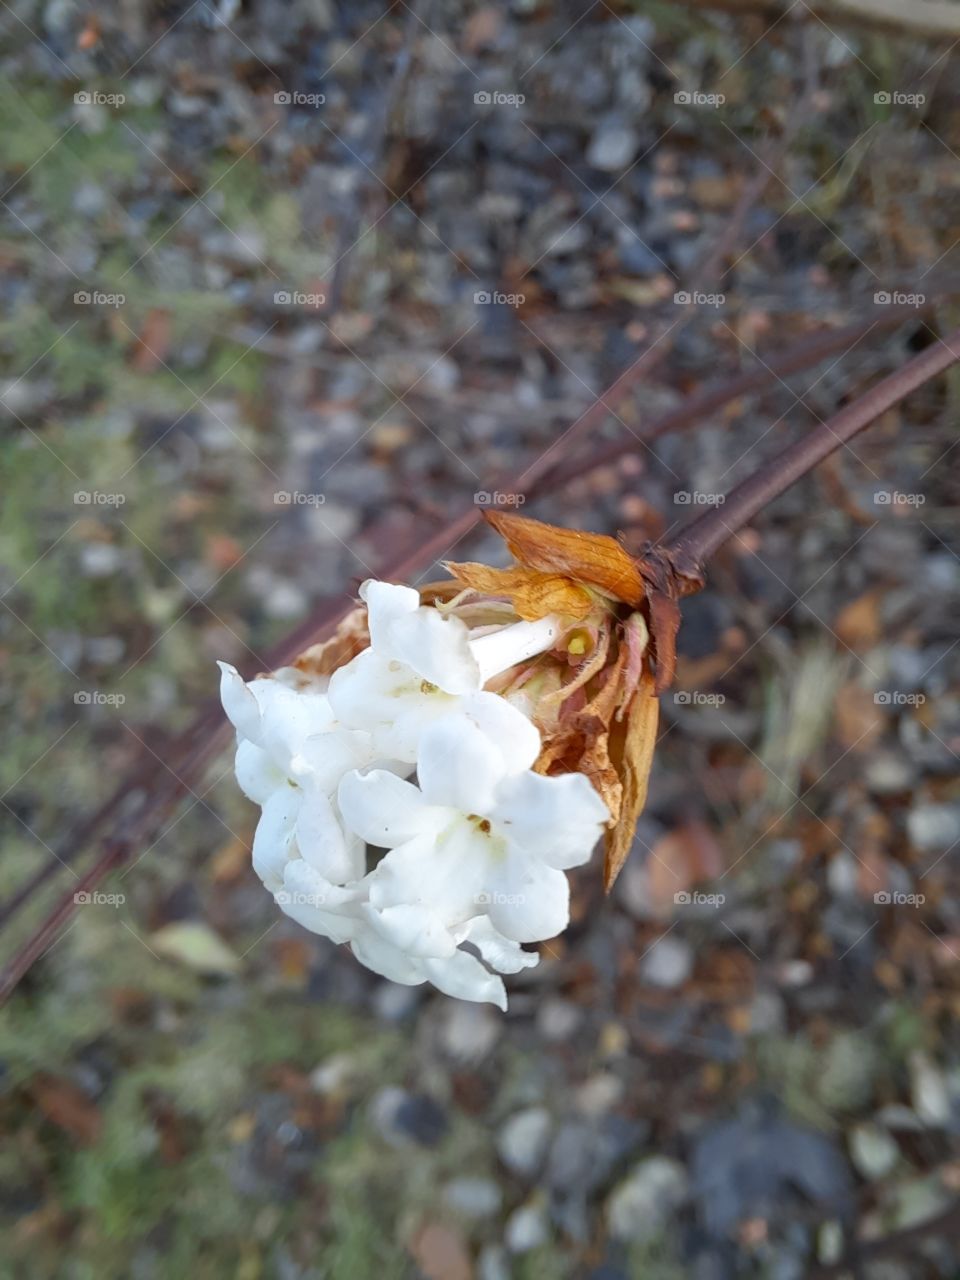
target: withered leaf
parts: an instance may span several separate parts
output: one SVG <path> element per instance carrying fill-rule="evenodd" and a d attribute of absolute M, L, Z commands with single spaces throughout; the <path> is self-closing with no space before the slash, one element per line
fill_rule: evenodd
<path fill-rule="evenodd" d="M 578 620 L 585 618 L 592 608 L 592 601 L 588 592 L 560 574 L 542 572 L 519 565 L 506 568 L 496 568 L 473 562 L 460 563 L 447 563 L 444 567 L 464 586 L 489 594 L 507 596 L 522 619 L 532 621 L 554 613 Z"/>
<path fill-rule="evenodd" d="M 484 515 L 487 521 L 505 540 L 511 552 L 520 564 L 547 574 L 556 574 L 596 588 L 608 595 L 636 607 L 642 602 L 645 593 L 643 579 L 634 560 L 616 539 L 605 535 L 566 529 L 508 513 L 486 511 Z"/>
<path fill-rule="evenodd" d="M 622 800 L 616 824 L 606 833 L 604 875 L 605 890 L 610 891 L 625 862 L 632 844 L 636 823 L 645 803 L 657 734 L 659 702 L 654 693 L 654 681 L 651 673 L 645 669 L 630 704 L 628 715 L 612 726 L 610 738 L 610 757 L 622 783 Z"/>
<path fill-rule="evenodd" d="M 367 626 L 367 612 L 365 607 L 358 607 L 345 616 L 330 639 L 313 645 L 298 656 L 292 665 L 307 675 L 328 676 L 345 664 L 369 645 L 369 634 Z"/>

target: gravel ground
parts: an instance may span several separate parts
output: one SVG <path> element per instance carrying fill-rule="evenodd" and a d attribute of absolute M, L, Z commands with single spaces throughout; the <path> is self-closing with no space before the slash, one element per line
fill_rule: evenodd
<path fill-rule="evenodd" d="M 585 451 L 633 434 L 708 381 L 752 369 L 810 333 L 859 321 L 877 326 L 843 352 L 523 506 L 526 515 L 616 533 L 636 547 L 708 506 L 767 456 L 952 327 L 960 124 L 950 48 L 850 24 L 652 5 L 220 3 L 82 6 L 51 0 L 3 6 L 2 454 L 0 657 L 8 731 L 0 777 L 5 835 L 0 890 L 7 900 L 118 782 L 144 742 L 162 775 L 166 745 L 213 689 L 216 657 L 255 673 L 265 652 L 326 596 L 351 591 L 401 543 L 475 503 L 513 506 L 520 476 L 654 340 L 669 348 L 659 369 L 619 404 Z M 677 686 L 666 698 L 650 803 L 617 890 L 604 900 L 596 866 L 576 873 L 572 929 L 512 984 L 509 1014 L 386 983 L 279 915 L 248 867 L 253 816 L 220 758 L 162 834 L 84 905 L 19 988 L 0 1021 L 0 1216 L 10 1277 L 511 1280 L 826 1276 L 856 1238 L 868 1280 L 958 1275 L 960 916 L 955 852 L 960 841 L 960 535 L 955 458 L 958 382 L 952 375 L 916 395 L 767 510 L 713 565 L 708 590 L 686 603 Z M 695 316 L 682 297 L 783 130 L 798 126 Z M 75 875 L 65 867 L 3 934 L 7 956 Z M 456 555 L 501 557 L 493 539 L 475 536 Z M 896 327 L 882 325 L 891 304 L 916 310 Z"/>

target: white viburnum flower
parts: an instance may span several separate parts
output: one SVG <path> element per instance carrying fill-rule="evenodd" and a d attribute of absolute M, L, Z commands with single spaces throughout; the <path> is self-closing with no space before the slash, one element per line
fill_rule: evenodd
<path fill-rule="evenodd" d="M 368 579 L 359 589 L 368 611 L 370 646 L 332 675 L 329 688 L 330 703 L 342 724 L 368 731 L 381 754 L 412 764 L 416 759 L 420 734 L 429 723 L 458 709 L 465 699 L 473 697 L 495 675 L 552 647 L 561 631 L 558 620 L 550 616 L 537 622 L 519 622 L 473 637 L 462 619 L 445 615 L 434 606 L 421 606 L 417 590 Z"/>
<path fill-rule="evenodd" d="M 605 804 L 583 774 L 545 777 L 531 771 L 539 749 L 539 735 L 521 713 L 500 698 L 498 712 L 484 719 L 460 710 L 428 725 L 421 733 L 417 765 L 419 787 L 383 770 L 347 772 L 338 791 L 339 806 L 347 825 L 370 843 L 389 850 L 369 876 L 369 903 L 381 915 L 398 906 L 424 908 L 454 931 L 483 914 L 502 938 L 516 943 L 540 941 L 561 933 L 569 921 L 569 885 L 564 871 L 588 860 L 609 814 Z"/>
<path fill-rule="evenodd" d="M 339 727 L 326 695 L 323 681 L 306 677 L 292 668 L 246 683 L 232 666 L 221 662 L 221 702 L 237 732 L 236 777 L 243 792 L 263 808 L 251 848 L 254 868 L 283 910 L 308 928 L 340 942 L 350 939 L 359 926 L 359 905 L 366 893 L 357 887 L 366 870 L 366 849 L 361 837 L 344 829 L 334 796 L 346 771 L 364 767 L 378 758 L 368 734 Z"/>

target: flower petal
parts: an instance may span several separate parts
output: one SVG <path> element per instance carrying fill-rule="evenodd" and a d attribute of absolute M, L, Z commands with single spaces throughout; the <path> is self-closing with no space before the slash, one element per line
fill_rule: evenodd
<path fill-rule="evenodd" d="M 221 702 L 228 718 L 242 736 L 254 742 L 259 743 L 261 724 L 259 704 L 234 666 L 220 660 L 218 664 L 221 672 L 220 691 Z"/>
<path fill-rule="evenodd" d="M 369 732 L 376 750 L 385 756 L 408 763 L 415 762 L 420 734 L 423 728 L 435 719 L 456 709 L 458 698 L 435 687 L 424 688 L 424 679 L 407 666 L 368 648 L 331 676 L 329 692 L 331 704 L 336 715 L 343 724 Z"/>
<path fill-rule="evenodd" d="M 507 999 L 504 985 L 501 979 L 488 971 L 477 958 L 462 950 L 457 950 L 447 959 L 424 959 L 422 965 L 427 977 L 439 990 L 454 998 L 478 1002 L 492 1002 L 505 1012 L 507 1008 Z"/>
<path fill-rule="evenodd" d="M 495 790 L 507 772 L 503 748 L 479 729 L 473 720 L 459 713 L 453 713 L 427 726 L 422 732 L 417 759 L 417 775 L 425 800 L 432 805 L 452 807 L 466 814 L 486 814 L 493 803 Z"/>
<path fill-rule="evenodd" d="M 422 907 L 407 904 L 403 904 L 379 910 L 367 906 L 364 911 L 364 917 L 379 936 L 409 955 L 416 957 L 442 958 L 453 954 L 456 948 L 452 935 L 434 913 Z"/>
<path fill-rule="evenodd" d="M 512 848 L 510 853 L 488 878 L 489 892 L 488 914 L 494 927 L 507 938 L 519 942 L 536 942 L 555 937 L 565 929 L 569 921 L 569 885 L 564 873 Z"/>
<path fill-rule="evenodd" d="M 335 724 L 334 712 L 326 695 L 321 693 L 296 691 L 282 682 L 268 678 L 252 681 L 248 687 L 258 702 L 261 714 L 260 744 L 273 755 L 280 767 L 288 768 L 291 760 L 309 737 L 329 731 Z"/>
<path fill-rule="evenodd" d="M 469 823 L 448 811 L 440 810 L 447 815 L 448 825 L 439 835 L 425 834 L 387 853 L 368 878 L 370 903 L 379 909 L 395 905 L 412 904 L 427 907 L 449 927 L 455 927 L 476 915 L 483 906 L 482 898 L 489 875 L 489 862 L 480 836 L 473 831 Z"/>
<path fill-rule="evenodd" d="M 268 888 L 274 892 L 281 887 L 284 869 L 292 854 L 296 820 L 303 794 L 298 789 L 285 785 L 271 795 L 265 804 L 254 836 L 252 855 L 254 869 Z"/>
<path fill-rule="evenodd" d="M 580 865 L 588 861 L 609 817 L 606 805 L 584 774 L 568 774 L 552 778 L 529 772 L 506 778 L 497 789 L 496 802 L 489 815 L 519 847 L 553 867 L 563 869 Z"/>
<path fill-rule="evenodd" d="M 516 973 L 539 964 L 540 957 L 538 953 L 525 951 L 515 942 L 503 936 L 494 926 L 487 915 L 479 915 L 456 930 L 455 937 L 458 942 L 466 942 L 475 946 L 484 962 L 494 970 L 503 973 Z"/>
<path fill-rule="evenodd" d="M 459 618 L 446 618 L 433 607 L 422 607 L 413 613 L 395 620 L 388 629 L 388 639 L 383 651 L 387 656 L 408 666 L 422 678 L 449 694 L 465 694 L 480 690 L 480 669 L 470 649 L 468 628 Z"/>
<path fill-rule="evenodd" d="M 419 985 L 428 980 L 421 961 L 413 958 L 378 935 L 373 929 L 368 927 L 351 941 L 351 950 L 359 961 L 374 972 L 397 983 L 405 985 Z"/>
<path fill-rule="evenodd" d="M 301 859 L 295 859 L 286 865 L 282 886 L 274 893 L 275 900 L 285 914 L 310 931 L 329 938 L 338 943 L 349 941 L 362 930 L 361 905 L 361 892 L 357 889 L 344 889 L 332 885 L 314 868 Z"/>
<path fill-rule="evenodd" d="M 388 630 L 394 621 L 417 610 L 420 605 L 419 593 L 413 588 L 379 581 L 371 578 L 362 583 L 359 590 L 360 597 L 367 606 L 367 618 L 371 646 L 376 649 L 384 648 L 387 643 Z"/>
<path fill-rule="evenodd" d="M 333 884 L 341 885 L 361 879 L 365 871 L 365 849 L 362 841 L 346 834 L 330 799 L 321 791 L 311 788 L 304 793 L 296 822 L 296 834 L 297 846 L 304 861 Z"/>
<path fill-rule="evenodd" d="M 317 789 L 328 795 L 333 795 L 346 772 L 367 766 L 378 757 L 369 734 L 358 730 L 337 729 L 330 732 L 312 735 L 304 740 L 290 762 L 291 775 L 303 786 Z"/>
<path fill-rule="evenodd" d="M 379 847 L 392 848 L 410 841 L 423 832 L 432 832 L 436 825 L 418 788 L 387 770 L 373 770 L 365 775 L 355 771 L 346 774 L 338 790 L 338 803 L 347 827 L 368 842 Z"/>
<path fill-rule="evenodd" d="M 273 793 L 279 788 L 287 785 L 287 778 L 276 766 L 268 753 L 247 739 L 243 737 L 238 744 L 235 761 L 235 772 L 238 784 L 245 795 L 257 804 L 264 805 Z"/>
<path fill-rule="evenodd" d="M 508 771 L 512 773 L 532 768 L 540 752 L 541 742 L 539 731 L 517 706 L 497 694 L 482 692 L 461 699 L 458 710 L 471 719 L 481 731 L 497 744 L 501 751 Z"/>

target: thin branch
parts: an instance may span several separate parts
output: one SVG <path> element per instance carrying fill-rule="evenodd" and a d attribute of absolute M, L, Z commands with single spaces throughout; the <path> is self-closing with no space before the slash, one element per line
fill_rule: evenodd
<path fill-rule="evenodd" d="M 752 520 L 757 513 L 813 469 L 818 464 L 889 410 L 960 359 L 960 332 L 960 328 L 933 345 L 825 422 L 769 460 L 728 494 L 725 501 L 691 522 L 670 541 L 668 551 L 678 564 L 688 564 L 701 569 L 706 560 L 724 543 Z"/>

